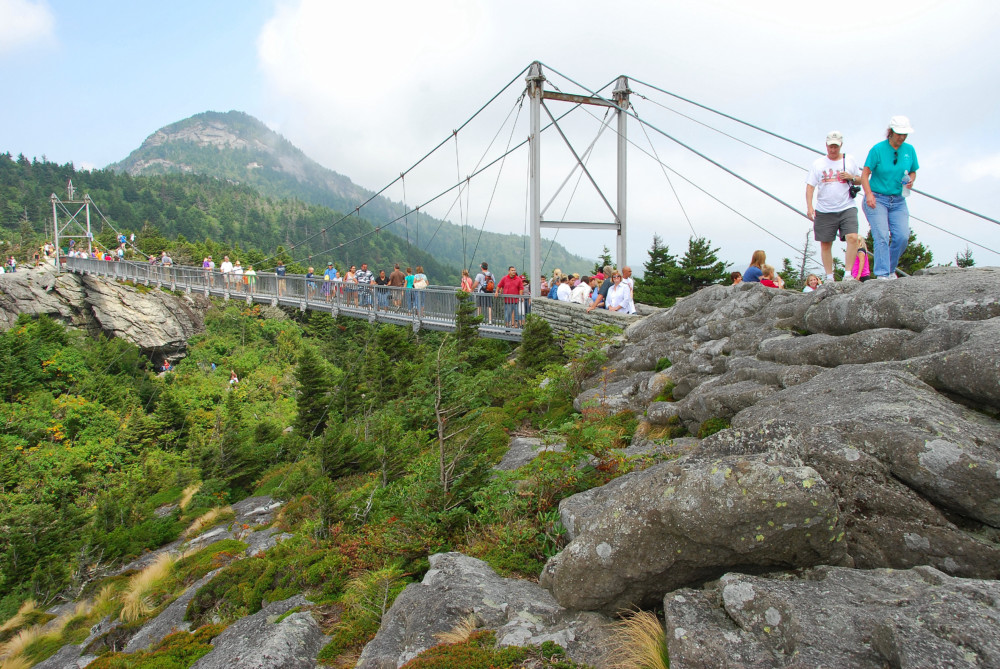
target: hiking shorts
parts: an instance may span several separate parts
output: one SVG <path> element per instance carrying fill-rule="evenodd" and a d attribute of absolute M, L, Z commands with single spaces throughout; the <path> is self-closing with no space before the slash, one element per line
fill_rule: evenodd
<path fill-rule="evenodd" d="M 859 229 L 857 208 L 853 207 L 843 211 L 831 213 L 817 211 L 814 223 L 814 239 L 819 242 L 832 243 L 839 234 L 840 241 L 846 241 L 846 234 L 857 234 Z"/>

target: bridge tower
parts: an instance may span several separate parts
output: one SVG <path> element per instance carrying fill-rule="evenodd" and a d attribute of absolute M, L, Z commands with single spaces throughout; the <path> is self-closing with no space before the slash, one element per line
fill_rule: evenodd
<path fill-rule="evenodd" d="M 610 101 L 597 96 L 584 96 L 544 90 L 545 79 L 540 62 L 536 61 L 531 64 L 526 80 L 530 106 L 529 169 L 530 265 L 531 297 L 540 297 L 541 255 L 541 228 L 608 229 L 617 232 L 616 261 L 619 269 L 627 264 L 626 249 L 627 236 L 626 219 L 627 197 L 627 113 L 629 106 L 628 78 L 622 75 L 618 78 Z M 540 138 L 542 108 L 544 110 L 574 157 L 577 164 L 597 191 L 612 216 L 613 222 L 551 221 L 542 219 L 540 177 L 541 161 Z M 617 116 L 617 206 L 613 207 L 558 124 L 543 100 L 551 100 L 615 108 Z"/>
<path fill-rule="evenodd" d="M 67 185 L 67 200 L 62 200 L 53 192 L 50 197 L 53 215 L 53 243 L 55 247 L 56 259 L 56 268 L 60 269 L 61 265 L 59 259 L 61 253 L 60 238 L 77 239 L 86 239 L 88 256 L 91 256 L 93 236 L 91 225 L 90 209 L 91 201 L 89 194 L 84 194 L 82 201 L 75 199 L 76 189 L 70 180 Z M 65 222 L 61 227 L 58 214 L 60 208 L 68 216 Z M 74 231 L 79 234 L 66 234 L 66 230 L 72 225 L 75 225 Z M 74 213 L 66 205 L 80 205 Z M 77 217 L 84 213 L 83 221 Z"/>

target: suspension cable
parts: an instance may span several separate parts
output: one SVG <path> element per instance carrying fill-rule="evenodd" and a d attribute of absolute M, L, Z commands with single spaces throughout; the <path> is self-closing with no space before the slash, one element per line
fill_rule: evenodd
<path fill-rule="evenodd" d="M 381 195 L 398 181 L 422 163 L 445 144 L 451 138 L 450 134 L 403 172 L 395 179 L 390 182 L 359 205 L 354 208 L 356 212 Z M 525 67 L 458 127 L 453 133 L 459 132 L 463 129 L 523 75 L 529 68 Z M 334 226 L 347 219 L 351 214 L 347 214 L 317 233 L 291 246 L 287 251 L 294 249 L 310 241 Z M 273 255 L 260 262 L 263 264 L 277 256 Z"/>
<path fill-rule="evenodd" d="M 644 125 L 640 124 L 640 128 L 642 129 L 644 134 L 657 161 L 660 165 L 661 169 L 680 208 L 694 236 L 697 237 L 697 234 L 682 202 L 666 170 L 661 161 Z M 637 110 L 635 115 L 639 116 Z M 635 110 L 634 104 L 632 107 Z"/>
<path fill-rule="evenodd" d="M 745 121 L 661 88 L 638 79 L 630 77 L 630 81 L 640 84 L 731 120 L 817 154 L 822 155 L 824 152 Z M 946 205 L 995 224 L 1000 225 L 1000 220 L 985 215 L 966 208 L 944 199 L 913 187 L 912 191 Z"/>

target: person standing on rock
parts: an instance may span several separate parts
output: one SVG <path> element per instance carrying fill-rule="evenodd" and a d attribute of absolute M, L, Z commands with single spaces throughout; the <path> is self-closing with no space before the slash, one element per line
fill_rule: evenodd
<path fill-rule="evenodd" d="M 822 260 L 827 281 L 834 281 L 832 247 L 839 232 L 841 241 L 846 241 L 845 266 L 853 261 L 858 245 L 858 213 L 852 196 L 858 192 L 854 189 L 861 181 L 861 171 L 853 156 L 842 153 L 843 135 L 838 131 L 831 131 L 826 138 L 826 155 L 817 159 L 812 165 L 806 180 L 807 215 L 814 223 L 814 239 L 820 243 Z M 846 274 L 844 279 L 849 279 L 850 275 Z"/>
<path fill-rule="evenodd" d="M 915 149 L 905 141 L 913 131 L 908 118 L 904 116 L 894 116 L 890 120 L 886 139 L 872 147 L 867 156 L 862 174 L 862 184 L 865 194 L 864 212 L 872 231 L 874 260 L 874 274 L 876 279 L 895 279 L 898 262 L 909 241 L 909 214 L 906 199 L 914 184 L 919 165 Z"/>

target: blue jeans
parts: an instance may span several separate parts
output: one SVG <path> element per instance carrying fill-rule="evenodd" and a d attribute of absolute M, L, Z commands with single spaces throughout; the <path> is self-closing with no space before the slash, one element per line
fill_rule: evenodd
<path fill-rule="evenodd" d="M 898 262 L 908 243 L 909 237 L 909 216 L 907 202 L 901 195 L 886 195 L 875 192 L 876 205 L 874 209 L 869 208 L 866 202 L 861 206 L 872 230 L 874 262 L 873 274 L 878 277 L 886 277 L 895 273 Z"/>

